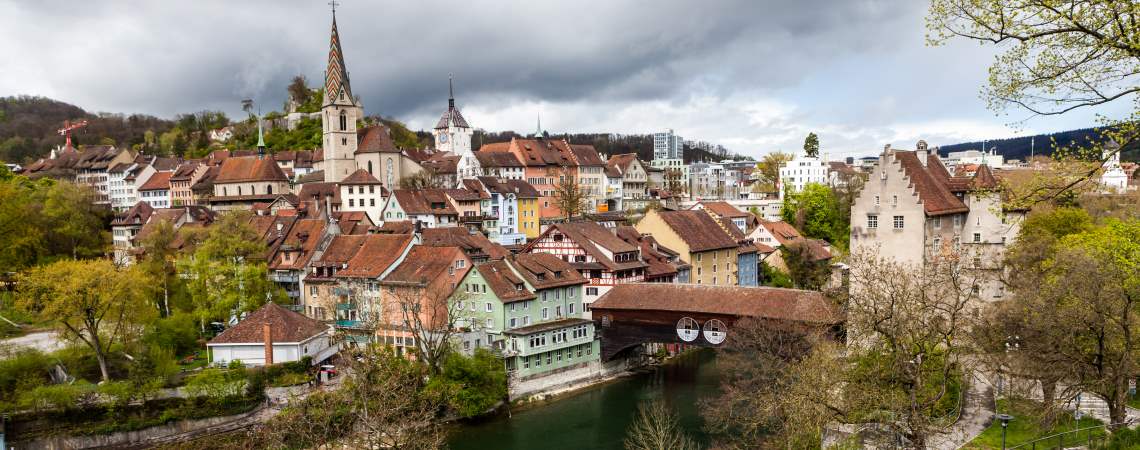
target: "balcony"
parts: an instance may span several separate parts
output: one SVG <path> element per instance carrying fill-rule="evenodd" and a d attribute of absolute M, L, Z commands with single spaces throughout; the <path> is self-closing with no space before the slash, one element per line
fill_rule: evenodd
<path fill-rule="evenodd" d="M 269 279 L 274 282 L 281 283 L 297 283 L 299 280 L 299 273 L 295 271 L 282 271 L 272 271 L 269 275 Z"/>
<path fill-rule="evenodd" d="M 338 328 L 355 329 L 366 329 L 367 327 L 365 323 L 361 321 L 357 320 L 336 320 L 334 325 Z"/>
<path fill-rule="evenodd" d="M 335 296 L 342 296 L 347 297 L 352 295 L 352 291 L 350 289 L 338 287 L 333 287 L 332 291 Z"/>
<path fill-rule="evenodd" d="M 354 304 L 350 303 L 337 303 L 336 306 L 336 310 L 339 311 L 345 311 L 356 310 L 357 308 L 358 307 Z"/>

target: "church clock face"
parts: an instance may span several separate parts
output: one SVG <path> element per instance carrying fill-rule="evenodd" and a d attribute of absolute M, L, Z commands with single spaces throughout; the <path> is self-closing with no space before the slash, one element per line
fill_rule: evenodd
<path fill-rule="evenodd" d="M 447 142 L 448 138 L 446 134 L 440 134 L 438 138 L 438 139 L 441 144 Z"/>

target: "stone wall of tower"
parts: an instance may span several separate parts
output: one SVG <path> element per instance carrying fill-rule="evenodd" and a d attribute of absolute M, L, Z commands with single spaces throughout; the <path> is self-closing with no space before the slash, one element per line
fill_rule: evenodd
<path fill-rule="evenodd" d="M 346 102 L 337 99 L 331 104 L 322 107 L 324 176 L 324 182 L 339 182 L 357 169 L 354 155 L 357 148 L 357 122 L 362 116 L 361 108 L 352 104 L 350 99 Z"/>

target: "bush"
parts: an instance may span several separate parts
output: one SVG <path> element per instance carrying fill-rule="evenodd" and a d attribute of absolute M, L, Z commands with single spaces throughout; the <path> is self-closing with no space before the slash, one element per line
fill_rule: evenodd
<path fill-rule="evenodd" d="M 76 383 L 70 384 L 51 385 L 39 386 L 29 391 L 25 391 L 19 395 L 19 408 L 28 409 L 35 411 L 41 411 L 51 409 L 72 410 L 93 404 L 94 385 L 83 381 L 77 381 Z"/>
<path fill-rule="evenodd" d="M 229 398 L 240 397 L 246 392 L 247 381 L 243 370 L 206 369 L 190 377 L 184 388 L 190 396 L 205 398 L 215 402 L 219 402 Z"/>
<path fill-rule="evenodd" d="M 439 395 L 448 401 L 449 406 L 462 417 L 472 417 L 486 412 L 506 397 L 507 392 L 505 368 L 501 360 L 488 350 L 480 348 L 470 357 L 454 352 L 446 358 L 443 365 L 442 373 L 432 379 L 427 386 L 428 390 Z"/>
<path fill-rule="evenodd" d="M 1140 430 L 1123 428 L 1113 432 L 1110 439 L 1100 448 L 1104 450 L 1123 450 L 1140 448 Z"/>
<path fill-rule="evenodd" d="M 0 355 L 0 399 L 15 399 L 17 392 L 25 392 L 50 381 L 49 372 L 53 364 L 51 358 L 38 350 L 25 350 L 13 354 L 5 355 Z"/>
<path fill-rule="evenodd" d="M 199 332 L 194 319 L 190 314 L 174 314 L 174 315 L 157 320 L 150 331 L 143 336 L 143 342 L 150 348 L 160 348 L 169 350 L 176 356 L 181 356 L 189 354 L 199 349 Z"/>

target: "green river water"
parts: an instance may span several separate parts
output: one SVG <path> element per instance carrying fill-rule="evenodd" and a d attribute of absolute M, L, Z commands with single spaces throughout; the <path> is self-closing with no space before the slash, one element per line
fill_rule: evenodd
<path fill-rule="evenodd" d="M 512 415 L 503 414 L 474 423 L 456 425 L 449 437 L 449 449 L 456 450 L 494 449 L 498 450 L 527 449 L 561 450 L 604 449 L 623 449 L 622 441 L 641 401 L 662 398 L 678 413 L 682 425 L 691 435 L 703 444 L 707 444 L 708 436 L 701 431 L 702 420 L 699 414 L 698 400 L 714 397 L 718 393 L 719 373 L 714 352 L 710 350 L 700 350 L 681 356 L 652 372 L 622 379 L 565 396 L 557 400 L 514 411 Z"/>

